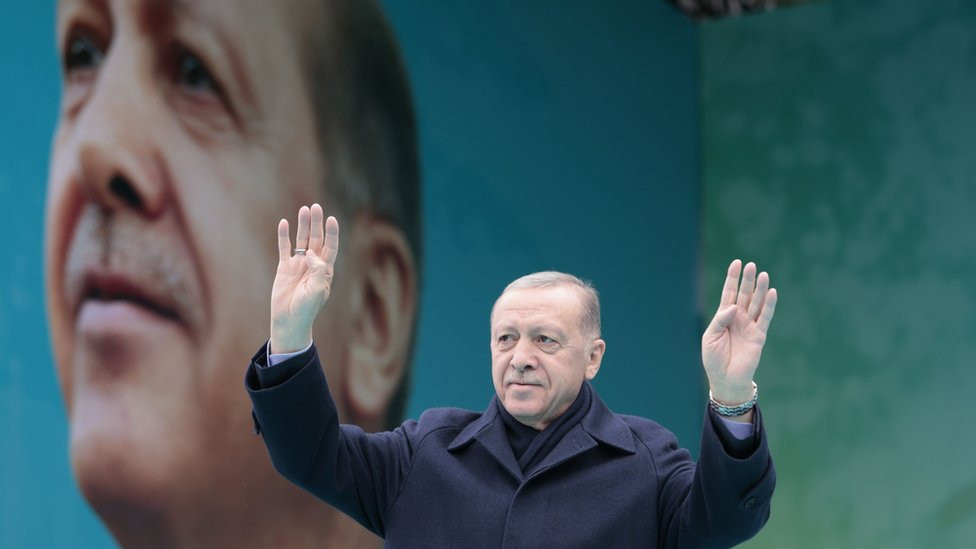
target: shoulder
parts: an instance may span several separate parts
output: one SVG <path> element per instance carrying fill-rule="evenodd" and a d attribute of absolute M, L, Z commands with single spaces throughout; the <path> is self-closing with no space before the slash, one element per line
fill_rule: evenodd
<path fill-rule="evenodd" d="M 423 412 L 417 422 L 423 428 L 463 427 L 482 416 L 483 412 L 450 407 L 442 407 L 429 409 Z"/>
<path fill-rule="evenodd" d="M 409 438 L 418 442 L 432 433 L 438 433 L 447 434 L 460 432 L 468 425 L 482 417 L 483 412 L 469 410 L 458 408 L 443 407 L 429 409 L 423 412 L 417 420 L 408 420 L 400 427 Z"/>
<path fill-rule="evenodd" d="M 653 452 L 656 450 L 670 448 L 676 448 L 678 445 L 676 437 L 669 429 L 654 421 L 643 417 L 620 414 L 613 414 L 619 419 L 628 427 L 633 434 L 636 442 L 646 447 Z"/>

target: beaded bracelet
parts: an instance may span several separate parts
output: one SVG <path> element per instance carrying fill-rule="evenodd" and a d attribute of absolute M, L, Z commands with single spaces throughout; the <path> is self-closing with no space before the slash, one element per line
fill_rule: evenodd
<path fill-rule="evenodd" d="M 753 380 L 753 395 L 747 402 L 733 406 L 728 406 L 717 401 L 712 397 L 712 393 L 709 390 L 709 404 L 710 408 L 720 415 L 726 417 L 736 417 L 744 415 L 755 407 L 758 401 L 758 387 Z"/>

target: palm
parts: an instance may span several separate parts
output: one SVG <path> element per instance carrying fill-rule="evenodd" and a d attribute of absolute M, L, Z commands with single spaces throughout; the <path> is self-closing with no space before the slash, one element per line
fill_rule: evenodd
<path fill-rule="evenodd" d="M 718 333 L 715 338 L 707 342 L 703 340 L 703 361 L 707 370 L 711 373 L 737 378 L 751 378 L 758 364 L 766 337 L 743 311 L 737 309 L 731 322 L 726 329 Z"/>
<path fill-rule="evenodd" d="M 754 373 L 758 366 L 770 322 L 774 313 L 777 297 L 776 289 L 769 289 L 769 279 L 767 273 L 761 273 L 757 280 L 755 264 L 749 263 L 743 271 L 741 285 L 739 281 L 741 262 L 737 260 L 730 265 L 718 311 L 702 337 L 702 353 L 703 363 L 713 392 L 719 391 L 732 395 L 732 402 L 750 393 Z"/>
<path fill-rule="evenodd" d="M 279 223 L 278 232 L 279 262 L 272 291 L 271 308 L 271 344 L 273 352 L 288 352 L 302 349 L 311 342 L 312 323 L 329 297 L 338 247 L 338 222 L 331 216 L 324 224 L 322 209 L 315 203 L 311 208 L 303 206 L 299 212 L 298 225 L 296 233 L 296 249 L 306 249 L 305 253 L 292 255 L 291 243 L 288 231 L 288 223 L 285 219 Z"/>

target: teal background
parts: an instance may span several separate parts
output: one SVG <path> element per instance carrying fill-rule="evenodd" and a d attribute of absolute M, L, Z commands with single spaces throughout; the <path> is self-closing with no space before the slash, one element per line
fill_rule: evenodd
<path fill-rule="evenodd" d="M 0 547 L 111 547 L 110 537 L 88 508 L 75 487 L 67 462 L 67 425 L 51 357 L 45 317 L 42 268 L 43 218 L 49 144 L 57 113 L 59 86 L 54 41 L 54 4 L 47 2 L 7 2 L 4 6 L 4 32 L 0 34 L 0 51 L 8 52 L 0 88 L 0 247 L 3 251 L 3 266 L 0 270 L 0 455 Z"/>
<path fill-rule="evenodd" d="M 428 407 L 448 404 L 481 409 L 492 395 L 488 341 L 488 315 L 493 302 L 508 282 L 530 272 L 554 268 L 593 280 L 601 294 L 608 353 L 595 385 L 617 411 L 653 416 L 673 428 L 685 443 L 697 447 L 702 412 L 697 303 L 698 222 L 696 32 L 694 24 L 663 3 L 616 2 L 613 10 L 591 2 L 388 3 L 389 14 L 399 36 L 414 87 L 420 120 L 426 231 L 422 315 L 410 416 Z"/>
<path fill-rule="evenodd" d="M 704 401 L 699 352 L 700 307 L 699 280 L 700 205 L 698 128 L 698 27 L 662 2 L 622 1 L 600 4 L 579 0 L 568 2 L 386 2 L 410 72 L 419 120 L 424 183 L 425 255 L 421 316 L 409 416 L 436 404 L 483 408 L 491 394 L 488 348 L 488 311 L 506 282 L 528 272 L 550 268 L 568 271 L 593 280 L 601 292 L 608 351 L 596 386 L 616 411 L 653 417 L 674 430 L 683 444 L 696 449 Z M 112 547 L 114 543 L 78 493 L 68 468 L 65 414 L 53 369 L 44 315 L 41 247 L 49 142 L 56 118 L 59 89 L 53 30 L 53 3 L 29 3 L 6 5 L 0 49 L 9 53 L 0 93 L 0 231 L 6 266 L 0 272 L 0 431 L 0 547 Z"/>
<path fill-rule="evenodd" d="M 722 267 L 728 254 L 755 258 L 771 275 L 781 297 L 757 380 L 779 478 L 770 523 L 749 547 L 972 547 L 976 534 L 976 442 L 971 424 L 976 378 L 976 314 L 976 238 L 973 231 L 976 208 L 976 108 L 976 7 L 972 3 L 891 0 L 872 2 L 825 2 L 756 16 L 701 25 L 705 281 L 709 303 L 717 299 Z"/>

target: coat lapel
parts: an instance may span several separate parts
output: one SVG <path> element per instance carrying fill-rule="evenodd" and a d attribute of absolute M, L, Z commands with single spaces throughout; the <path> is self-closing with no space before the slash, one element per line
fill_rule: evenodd
<path fill-rule="evenodd" d="M 500 419 L 492 422 L 489 426 L 478 433 L 475 438 L 502 467 L 508 471 L 518 482 L 522 482 L 523 474 L 519 465 L 515 458 L 506 434 L 503 422 Z"/>
<path fill-rule="evenodd" d="M 633 433 L 627 425 L 610 411 L 593 390 L 590 408 L 582 420 L 567 433 L 550 452 L 531 472 L 533 476 L 558 465 L 588 450 L 601 443 L 631 454 L 636 451 Z M 498 402 L 496 396 L 480 418 L 466 426 L 446 448 L 453 452 L 474 441 L 478 441 L 493 458 L 517 481 L 521 483 L 524 476 L 513 453 L 505 432 L 504 424 L 498 416 Z"/>
<path fill-rule="evenodd" d="M 578 424 L 571 429 L 539 464 L 529 472 L 533 476 L 546 470 L 557 466 L 591 449 L 601 443 L 632 454 L 636 451 L 633 434 L 625 423 L 611 412 L 593 390 L 590 408 Z"/>
<path fill-rule="evenodd" d="M 589 434 L 584 431 L 579 423 L 568 432 L 563 437 L 542 461 L 529 472 L 530 475 L 534 475 L 558 465 L 592 448 L 598 444 Z"/>
<path fill-rule="evenodd" d="M 515 457 L 505 432 L 504 424 L 498 416 L 498 401 L 495 397 L 480 418 L 465 427 L 448 446 L 447 450 L 453 452 L 476 440 L 519 484 L 524 477 Z"/>

